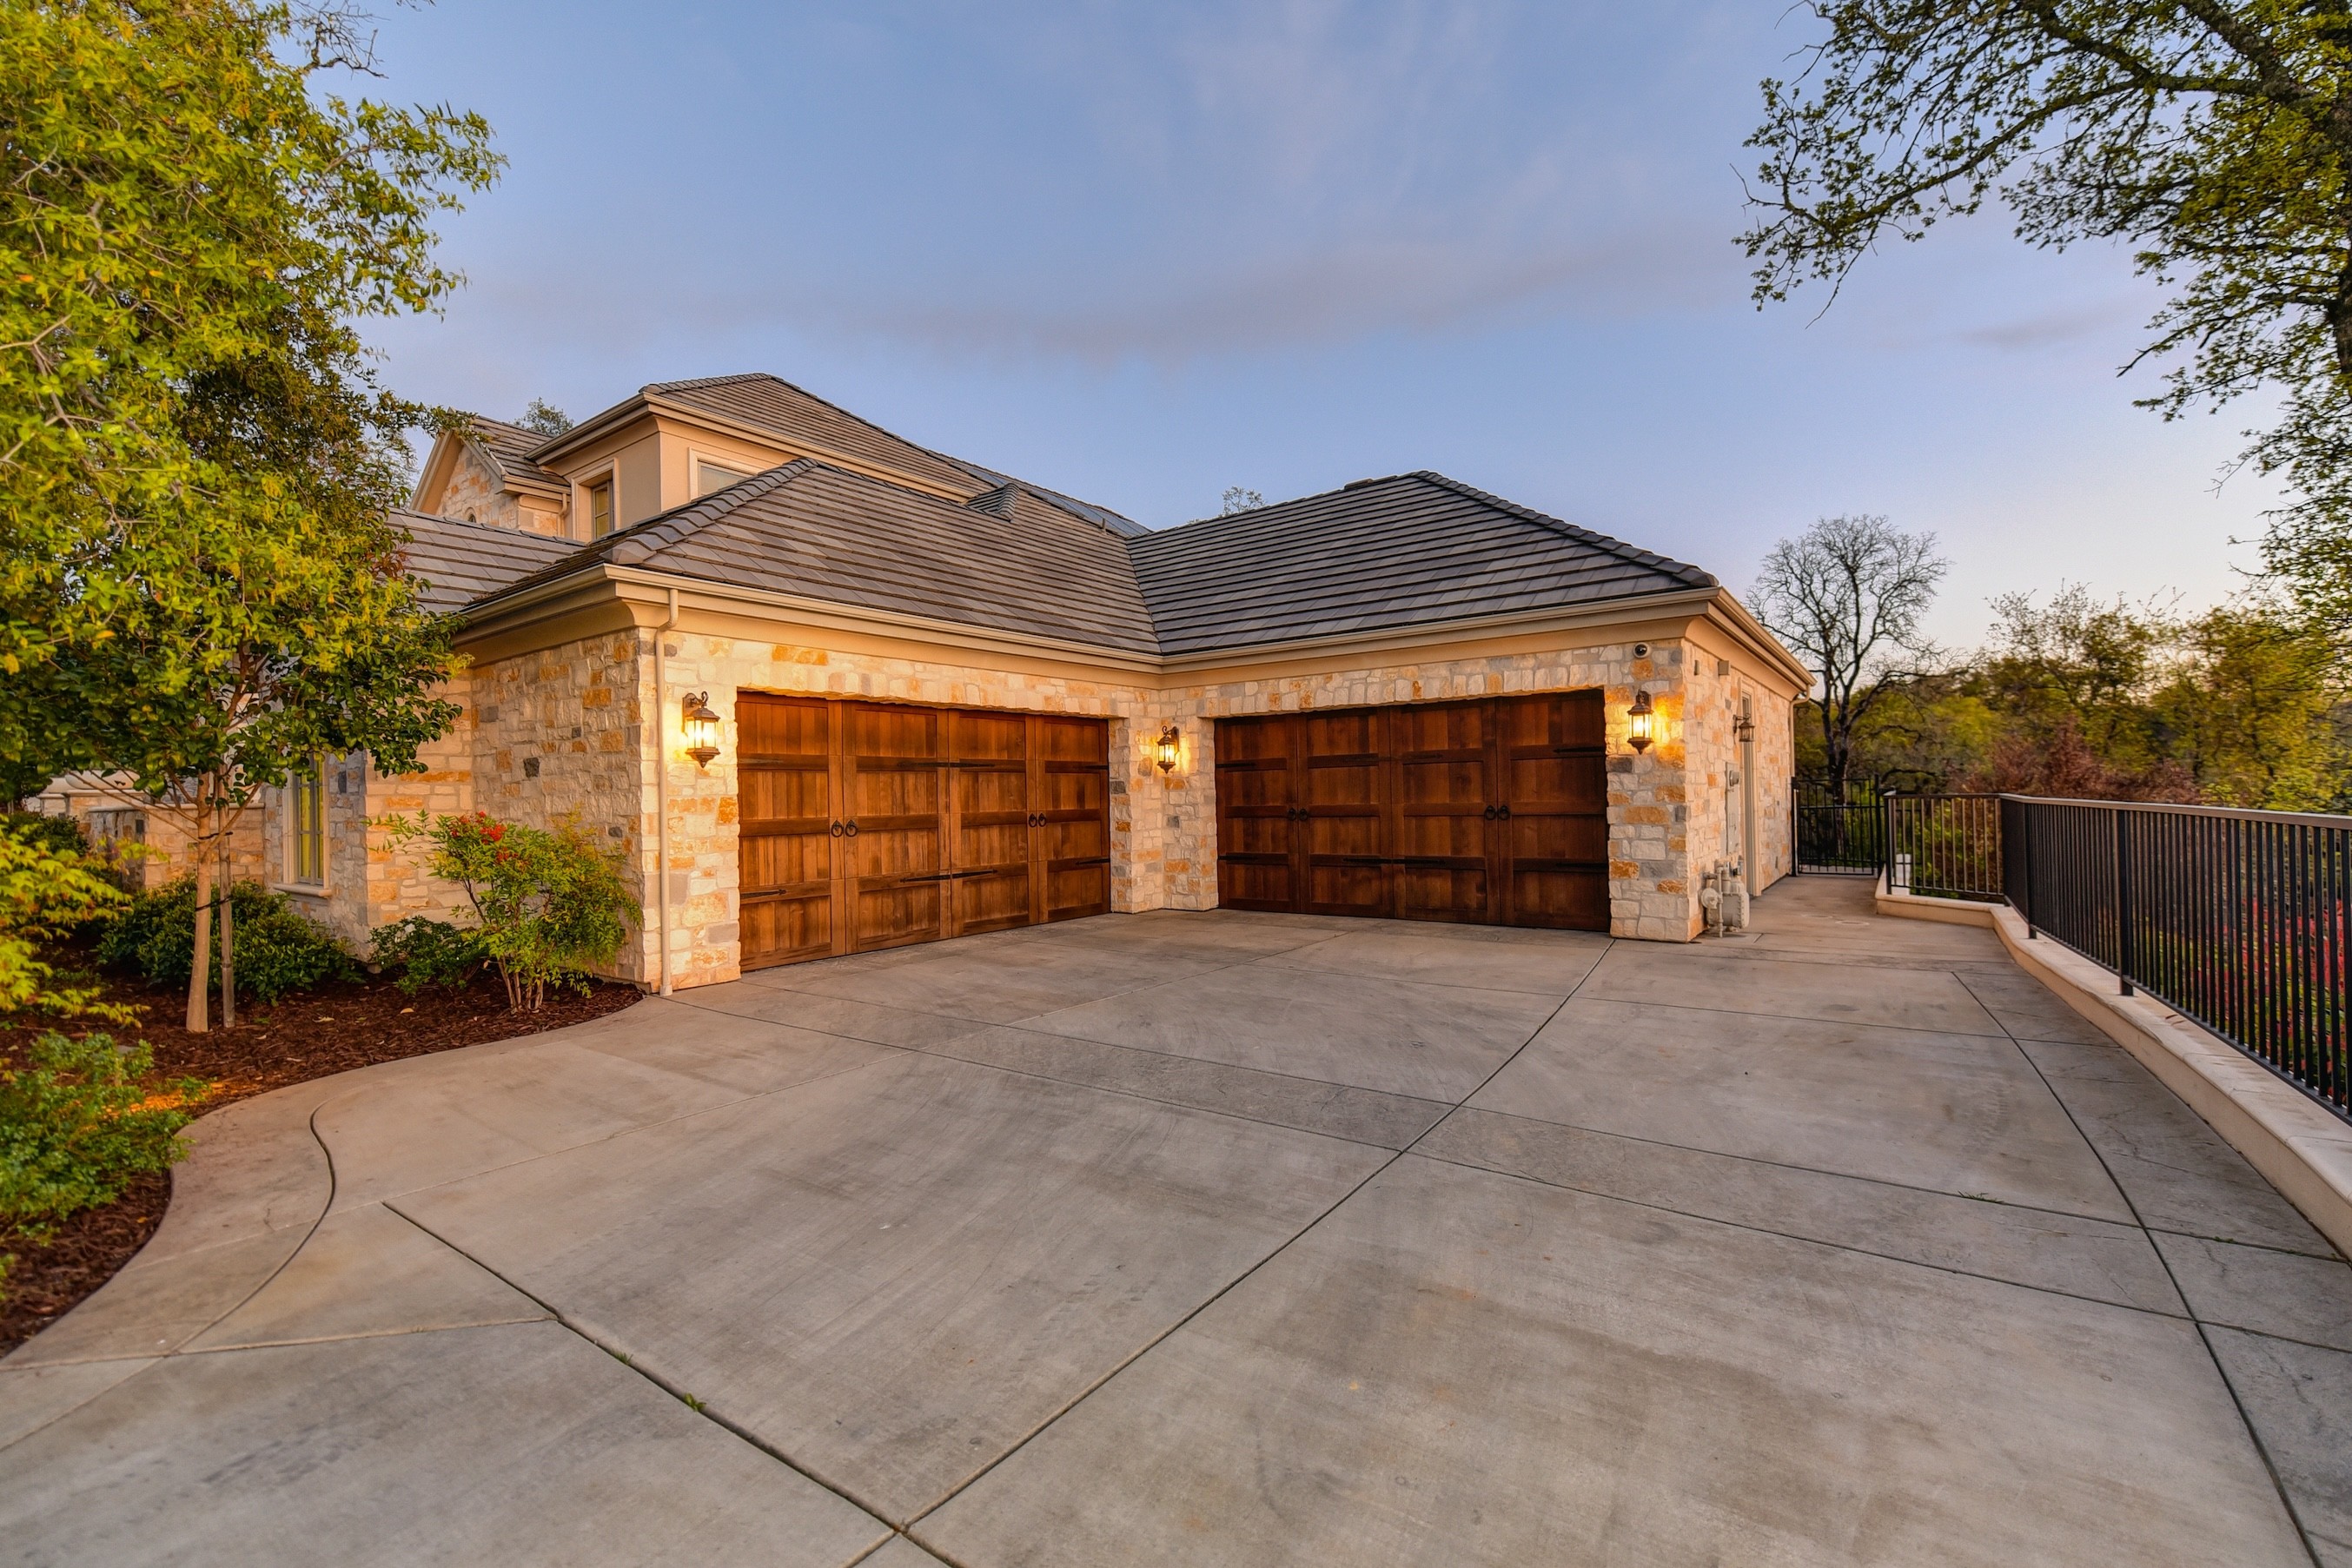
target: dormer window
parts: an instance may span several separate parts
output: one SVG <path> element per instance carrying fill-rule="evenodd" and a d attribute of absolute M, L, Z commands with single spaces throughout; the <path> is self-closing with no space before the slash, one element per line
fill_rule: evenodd
<path fill-rule="evenodd" d="M 591 538 L 601 538 L 614 530 L 613 492 L 612 481 L 609 476 L 587 486 L 586 491 Z"/>
<path fill-rule="evenodd" d="M 698 458 L 696 463 L 694 495 L 698 498 L 725 488 L 751 476 L 750 473 Z"/>

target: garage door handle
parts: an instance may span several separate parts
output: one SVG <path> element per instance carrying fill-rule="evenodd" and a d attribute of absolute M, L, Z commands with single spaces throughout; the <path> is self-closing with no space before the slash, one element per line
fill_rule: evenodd
<path fill-rule="evenodd" d="M 854 838 L 859 835 L 859 826 L 854 820 L 843 823 L 843 832 L 845 837 Z"/>
<path fill-rule="evenodd" d="M 845 835 L 843 825 L 839 821 L 829 821 L 828 831 L 830 836 L 837 839 Z"/>

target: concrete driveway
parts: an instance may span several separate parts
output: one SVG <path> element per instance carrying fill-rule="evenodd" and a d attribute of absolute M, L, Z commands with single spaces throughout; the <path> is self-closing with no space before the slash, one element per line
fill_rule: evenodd
<path fill-rule="evenodd" d="M 1857 883 L 1808 878 L 1769 894 L 1754 936 L 1676 948 L 1568 935 L 1213 913 L 1120 916 L 778 970 L 557 1033 L 389 1064 L 247 1102 L 204 1120 L 163 1232 L 117 1281 L 0 1365 L 0 1563 L 678 1564 L 1538 1563 L 2352 1564 L 2352 1269 L 2165 1090 L 2006 960 L 1988 933 L 1874 918 Z"/>

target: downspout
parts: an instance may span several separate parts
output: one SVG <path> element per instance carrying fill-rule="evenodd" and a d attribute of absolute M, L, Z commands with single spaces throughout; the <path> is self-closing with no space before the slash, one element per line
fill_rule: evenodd
<path fill-rule="evenodd" d="M 654 654 L 653 741 L 656 791 L 656 880 L 658 994 L 666 997 L 673 994 L 668 955 L 669 913 L 668 904 L 666 726 L 666 681 L 665 638 L 677 625 L 679 614 L 678 590 L 674 584 L 667 589 L 667 616 L 656 632 Z"/>

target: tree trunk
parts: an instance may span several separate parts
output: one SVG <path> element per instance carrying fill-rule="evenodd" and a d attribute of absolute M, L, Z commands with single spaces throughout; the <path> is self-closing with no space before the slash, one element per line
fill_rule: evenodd
<path fill-rule="evenodd" d="M 210 841 L 211 811 L 205 800 L 200 798 L 195 811 L 196 836 L 194 847 L 194 959 L 190 979 L 184 1027 L 190 1033 L 209 1033 L 208 1003 L 210 984 L 213 863 Z"/>
<path fill-rule="evenodd" d="M 229 832 L 225 831 L 220 837 L 219 894 L 221 999 L 222 1028 L 232 1029 L 236 1026 L 233 908 L 234 868 Z"/>

